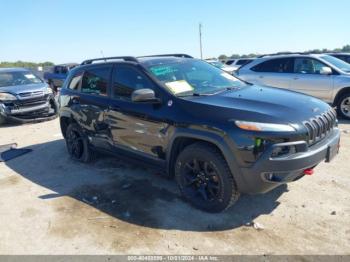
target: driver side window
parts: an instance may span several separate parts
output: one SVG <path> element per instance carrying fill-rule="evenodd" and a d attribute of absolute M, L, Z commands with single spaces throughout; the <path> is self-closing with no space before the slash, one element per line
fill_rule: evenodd
<path fill-rule="evenodd" d="M 322 67 L 325 67 L 326 65 L 319 61 L 315 59 L 307 58 L 296 58 L 295 60 L 294 69 L 294 73 L 301 74 L 320 74 Z"/>
<path fill-rule="evenodd" d="M 114 70 L 114 76 L 113 90 L 112 94 L 113 98 L 118 98 L 122 99 L 131 100 L 131 95 L 133 91 L 140 89 L 155 89 L 153 84 L 146 75 L 136 68 L 128 65 L 117 65 Z"/>

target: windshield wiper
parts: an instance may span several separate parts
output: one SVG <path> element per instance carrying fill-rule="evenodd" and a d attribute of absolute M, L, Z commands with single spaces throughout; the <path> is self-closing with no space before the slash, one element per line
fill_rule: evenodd
<path fill-rule="evenodd" d="M 177 96 L 177 97 L 181 97 L 196 96 L 202 96 L 206 94 L 194 93 L 190 93 L 188 94 L 184 95 L 186 94 L 178 95 Z"/>
<path fill-rule="evenodd" d="M 229 91 L 237 89 L 237 87 L 233 87 L 233 86 L 231 87 L 226 87 L 215 91 L 210 93 L 205 93 L 205 95 L 213 95 L 221 93 L 227 91 Z"/>

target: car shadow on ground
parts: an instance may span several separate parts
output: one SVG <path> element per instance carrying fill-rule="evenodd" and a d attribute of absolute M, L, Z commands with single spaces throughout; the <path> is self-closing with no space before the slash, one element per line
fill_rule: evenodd
<path fill-rule="evenodd" d="M 350 120 L 342 119 L 338 119 L 338 123 L 341 124 L 346 125 L 350 125 Z"/>
<path fill-rule="evenodd" d="M 269 193 L 255 196 L 243 195 L 235 206 L 220 214 L 208 214 L 193 208 L 182 199 L 173 180 L 166 179 L 160 176 L 157 171 L 149 168 L 138 162 L 122 160 L 114 157 L 100 155 L 97 160 L 90 164 L 78 163 L 70 159 L 66 151 L 64 140 L 63 139 L 46 143 L 29 146 L 33 151 L 28 154 L 6 162 L 7 166 L 26 179 L 53 192 L 49 194 L 37 196 L 43 201 L 48 201 L 65 196 L 78 200 L 109 215 L 114 219 L 118 219 L 129 223 L 152 228 L 181 230 L 186 231 L 219 231 L 233 229 L 251 222 L 260 215 L 269 214 L 279 205 L 278 200 L 282 193 L 287 192 L 287 186 L 283 185 Z"/>

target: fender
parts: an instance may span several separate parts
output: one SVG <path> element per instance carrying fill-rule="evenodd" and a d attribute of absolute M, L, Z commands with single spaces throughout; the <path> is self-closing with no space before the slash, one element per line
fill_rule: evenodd
<path fill-rule="evenodd" d="M 169 145 L 166 157 L 167 173 L 170 174 L 173 167 L 174 167 L 175 161 L 172 157 L 174 143 L 177 138 L 185 138 L 196 139 L 213 144 L 220 150 L 227 163 L 240 191 L 246 189 L 246 183 L 238 165 L 232 152 L 229 148 L 227 142 L 228 138 L 225 138 L 225 134 L 217 132 L 218 133 L 195 129 L 180 128 L 176 128 L 174 133 L 170 140 Z"/>

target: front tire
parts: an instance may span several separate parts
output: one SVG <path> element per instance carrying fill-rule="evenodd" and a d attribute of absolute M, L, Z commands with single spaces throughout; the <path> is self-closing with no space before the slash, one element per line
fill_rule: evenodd
<path fill-rule="evenodd" d="M 342 117 L 343 118 L 350 120 L 350 92 L 341 96 L 339 100 L 338 101 L 337 107 L 338 115 Z"/>
<path fill-rule="evenodd" d="M 66 144 L 68 152 L 72 159 L 82 162 L 87 163 L 92 161 L 93 157 L 93 151 L 90 149 L 87 137 L 84 133 L 79 125 L 75 123 L 70 123 L 66 131 L 66 137 L 65 135 Z"/>
<path fill-rule="evenodd" d="M 175 169 L 175 177 L 181 192 L 185 199 L 189 201 L 194 206 L 202 210 L 213 213 L 224 211 L 234 204 L 238 199 L 240 195 L 237 188 L 236 183 L 224 158 L 219 150 L 215 147 L 205 143 L 195 143 L 185 148 L 180 154 L 177 159 Z"/>

